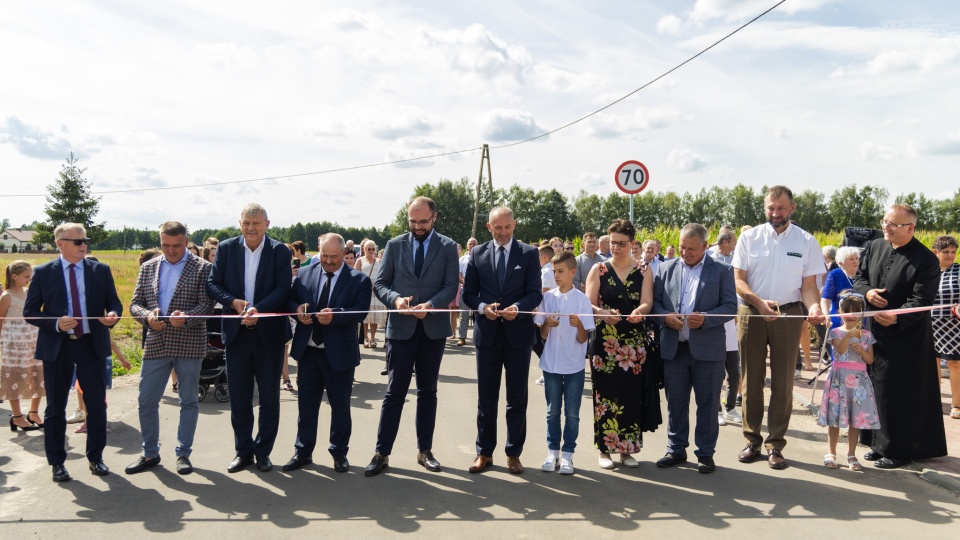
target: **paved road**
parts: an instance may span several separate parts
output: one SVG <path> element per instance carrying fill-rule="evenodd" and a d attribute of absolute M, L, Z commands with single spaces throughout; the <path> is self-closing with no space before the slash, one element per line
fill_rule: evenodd
<path fill-rule="evenodd" d="M 791 465 L 786 471 L 771 471 L 764 462 L 742 465 L 734 458 L 744 443 L 738 426 L 721 427 L 716 474 L 702 476 L 690 465 L 668 470 L 657 469 L 653 462 L 665 452 L 665 428 L 647 435 L 640 468 L 603 471 L 597 465 L 591 441 L 589 392 L 585 392 L 575 476 L 567 477 L 538 471 L 546 450 L 542 387 L 532 385 L 540 371 L 532 367 L 528 439 L 523 459 L 527 472 L 517 477 L 506 472 L 504 455 L 498 451 L 493 470 L 478 476 L 465 472 L 474 456 L 476 390 L 473 347 L 448 347 L 441 374 L 435 453 L 444 466 L 444 473 L 431 474 L 416 465 L 413 419 L 415 396 L 410 396 L 389 471 L 372 479 L 361 474 L 374 449 L 380 403 L 385 387 L 382 350 L 364 353 L 353 395 L 354 430 L 349 474 L 334 473 L 330 456 L 318 450 L 315 465 L 288 475 L 278 470 L 293 452 L 297 398 L 284 391 L 279 442 L 272 456 L 278 468 L 266 474 L 250 470 L 228 475 L 226 465 L 234 455 L 228 407 L 208 397 L 202 404 L 193 462 L 198 471 L 183 477 L 174 472 L 176 400 L 168 390 L 161 407 L 162 465 L 133 477 L 121 471 L 140 454 L 135 380 L 108 392 L 111 430 L 105 460 L 115 473 L 101 479 L 88 474 L 83 456 L 84 435 L 69 433 L 70 454 L 67 465 L 75 480 L 61 485 L 51 483 L 40 434 L 7 432 L 0 442 L 0 528 L 3 538 L 139 538 L 155 533 L 183 532 L 198 538 L 281 538 L 313 533 L 337 537 L 412 533 L 469 538 L 570 536 L 579 537 L 619 534 L 708 534 L 712 536 L 817 538 L 946 536 L 960 530 L 960 496 L 921 480 L 915 472 L 868 469 L 862 473 L 822 468 L 826 434 L 798 403 L 785 454 Z M 321 410 L 321 433 L 327 433 L 329 408 Z"/>

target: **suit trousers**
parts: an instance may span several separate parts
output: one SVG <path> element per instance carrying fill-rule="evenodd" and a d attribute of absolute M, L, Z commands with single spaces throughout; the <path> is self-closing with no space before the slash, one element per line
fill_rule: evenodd
<path fill-rule="evenodd" d="M 496 331 L 492 346 L 488 347 L 477 346 L 477 372 L 478 394 L 477 434 L 476 448 L 478 454 L 491 457 L 497 445 L 497 418 L 502 374 L 505 372 L 506 388 L 506 411 L 507 439 L 505 449 L 506 455 L 518 457 L 522 454 L 526 433 L 526 412 L 528 400 L 529 370 L 532 347 L 514 348 L 507 343 L 502 322 L 497 322 Z"/>
<path fill-rule="evenodd" d="M 75 372 L 83 393 L 83 397 L 87 412 L 86 458 L 93 463 L 101 461 L 106 442 L 106 409 L 104 359 L 96 352 L 93 340 L 90 333 L 79 339 L 65 339 L 55 362 L 43 361 L 44 383 L 47 395 L 47 403 L 44 415 L 44 444 L 48 465 L 59 465 L 65 462 L 67 455 L 65 446 L 66 432 L 66 409 L 70 390 Z"/>
<path fill-rule="evenodd" d="M 172 369 L 176 372 L 178 383 L 178 393 L 180 409 L 177 439 L 176 455 L 187 457 L 191 455 L 193 442 L 199 415 L 199 398 L 198 394 L 199 380 L 202 359 L 198 358 L 193 359 L 165 357 L 146 360 L 142 362 L 138 399 L 139 420 L 142 433 L 144 456 L 149 458 L 158 457 L 160 432 L 159 405 Z"/>
<path fill-rule="evenodd" d="M 671 359 L 664 359 L 664 385 L 668 408 L 668 437 L 667 452 L 671 454 L 685 454 L 689 443 L 689 410 L 691 389 L 693 390 L 696 406 L 695 442 L 697 449 L 694 453 L 698 458 L 713 457 L 719 433 L 718 417 L 715 405 L 719 402 L 725 367 L 723 361 L 706 361 L 693 359 L 688 342 L 679 342 L 675 357 Z"/>
<path fill-rule="evenodd" d="M 736 398 L 739 388 L 741 375 L 740 370 L 740 356 L 737 350 L 726 351 L 725 362 L 725 367 L 728 384 L 724 406 L 725 411 L 731 411 L 735 409 L 736 405 Z"/>
<path fill-rule="evenodd" d="M 346 456 L 349 449 L 349 442 L 352 431 L 352 420 L 350 404 L 355 367 L 344 370 L 335 370 L 329 362 L 326 349 L 308 346 L 298 363 L 298 427 L 295 451 L 299 456 L 312 456 L 317 441 L 319 412 L 325 389 L 331 412 L 329 443 L 329 453 L 334 456 Z"/>
<path fill-rule="evenodd" d="M 768 449 L 782 450 L 786 444 L 785 436 L 793 410 L 792 391 L 798 345 L 802 329 L 802 318 L 782 318 L 769 322 L 758 316 L 756 309 L 742 304 L 738 310 L 738 342 L 741 356 L 742 376 L 744 381 L 742 405 L 743 417 L 743 433 L 747 443 L 759 448 L 761 444 Z M 771 392 L 767 415 L 768 437 L 764 440 L 761 433 L 764 411 L 764 393 L 768 345 L 770 361 Z M 782 311 L 789 315 L 803 315 L 802 307 L 798 304 Z"/>
<path fill-rule="evenodd" d="M 280 384 L 284 351 L 284 343 L 276 342 L 263 343 L 256 330 L 242 327 L 225 350 L 228 383 L 230 395 L 231 422 L 234 433 L 236 453 L 242 457 L 257 456 L 268 457 L 272 451 L 278 431 Z M 254 440 L 253 433 L 254 422 L 253 403 L 254 381 L 257 386 L 259 394 L 258 432 Z"/>
<path fill-rule="evenodd" d="M 390 455 L 398 433 L 402 410 L 415 368 L 417 389 L 417 407 L 415 420 L 418 450 L 424 451 L 432 449 L 436 418 L 438 377 L 446 340 L 444 338 L 432 339 L 427 336 L 423 328 L 423 321 L 419 320 L 411 338 L 403 340 L 387 338 L 388 374 L 387 390 L 382 404 L 377 439 L 376 452 L 382 455 Z"/>

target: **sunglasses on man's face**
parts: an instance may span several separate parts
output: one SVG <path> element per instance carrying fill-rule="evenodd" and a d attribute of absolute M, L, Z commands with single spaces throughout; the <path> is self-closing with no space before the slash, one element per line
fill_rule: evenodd
<path fill-rule="evenodd" d="M 81 246 L 90 243 L 90 239 L 86 238 L 82 239 L 68 239 L 65 238 L 60 240 L 66 243 L 67 242 L 71 242 L 76 246 Z"/>

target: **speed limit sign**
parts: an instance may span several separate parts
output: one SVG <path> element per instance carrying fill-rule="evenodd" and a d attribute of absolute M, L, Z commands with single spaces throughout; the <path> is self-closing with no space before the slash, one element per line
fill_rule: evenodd
<path fill-rule="evenodd" d="M 615 180 L 618 189 L 627 194 L 633 195 L 638 194 L 644 190 L 649 184 L 649 173 L 645 165 L 638 161 L 632 160 L 623 163 L 616 169 Z"/>

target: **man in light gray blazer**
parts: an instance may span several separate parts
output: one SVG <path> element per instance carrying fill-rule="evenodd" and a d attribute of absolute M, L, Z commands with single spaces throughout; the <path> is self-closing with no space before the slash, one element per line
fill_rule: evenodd
<path fill-rule="evenodd" d="M 732 267 L 705 256 L 707 245 L 707 230 L 701 224 L 691 223 L 682 228 L 680 236 L 680 257 L 662 262 L 655 277 L 653 314 L 664 316 L 660 338 L 664 366 L 664 384 L 668 407 L 668 445 L 666 455 L 657 462 L 658 467 L 671 467 L 687 460 L 686 448 L 689 444 L 689 404 L 691 387 L 694 392 L 697 407 L 695 435 L 699 473 L 711 473 L 716 469 L 713 457 L 719 432 L 717 409 L 724 372 L 725 346 L 725 322 L 732 319 L 738 307 Z"/>
<path fill-rule="evenodd" d="M 431 451 L 436 417 L 438 376 L 446 340 L 452 333 L 448 312 L 430 313 L 430 309 L 446 309 L 456 296 L 459 283 L 459 269 L 456 243 L 433 230 L 437 215 L 434 201 L 426 197 L 417 197 L 408 204 L 409 232 L 396 237 L 387 243 L 381 265 L 374 282 L 375 295 L 389 310 L 386 330 L 387 346 L 388 384 L 381 411 L 376 452 L 365 471 L 365 476 L 375 476 L 387 466 L 398 431 L 403 405 L 415 370 L 417 389 L 416 427 L 418 450 L 417 462 L 429 471 L 440 472 L 440 465 Z"/>

